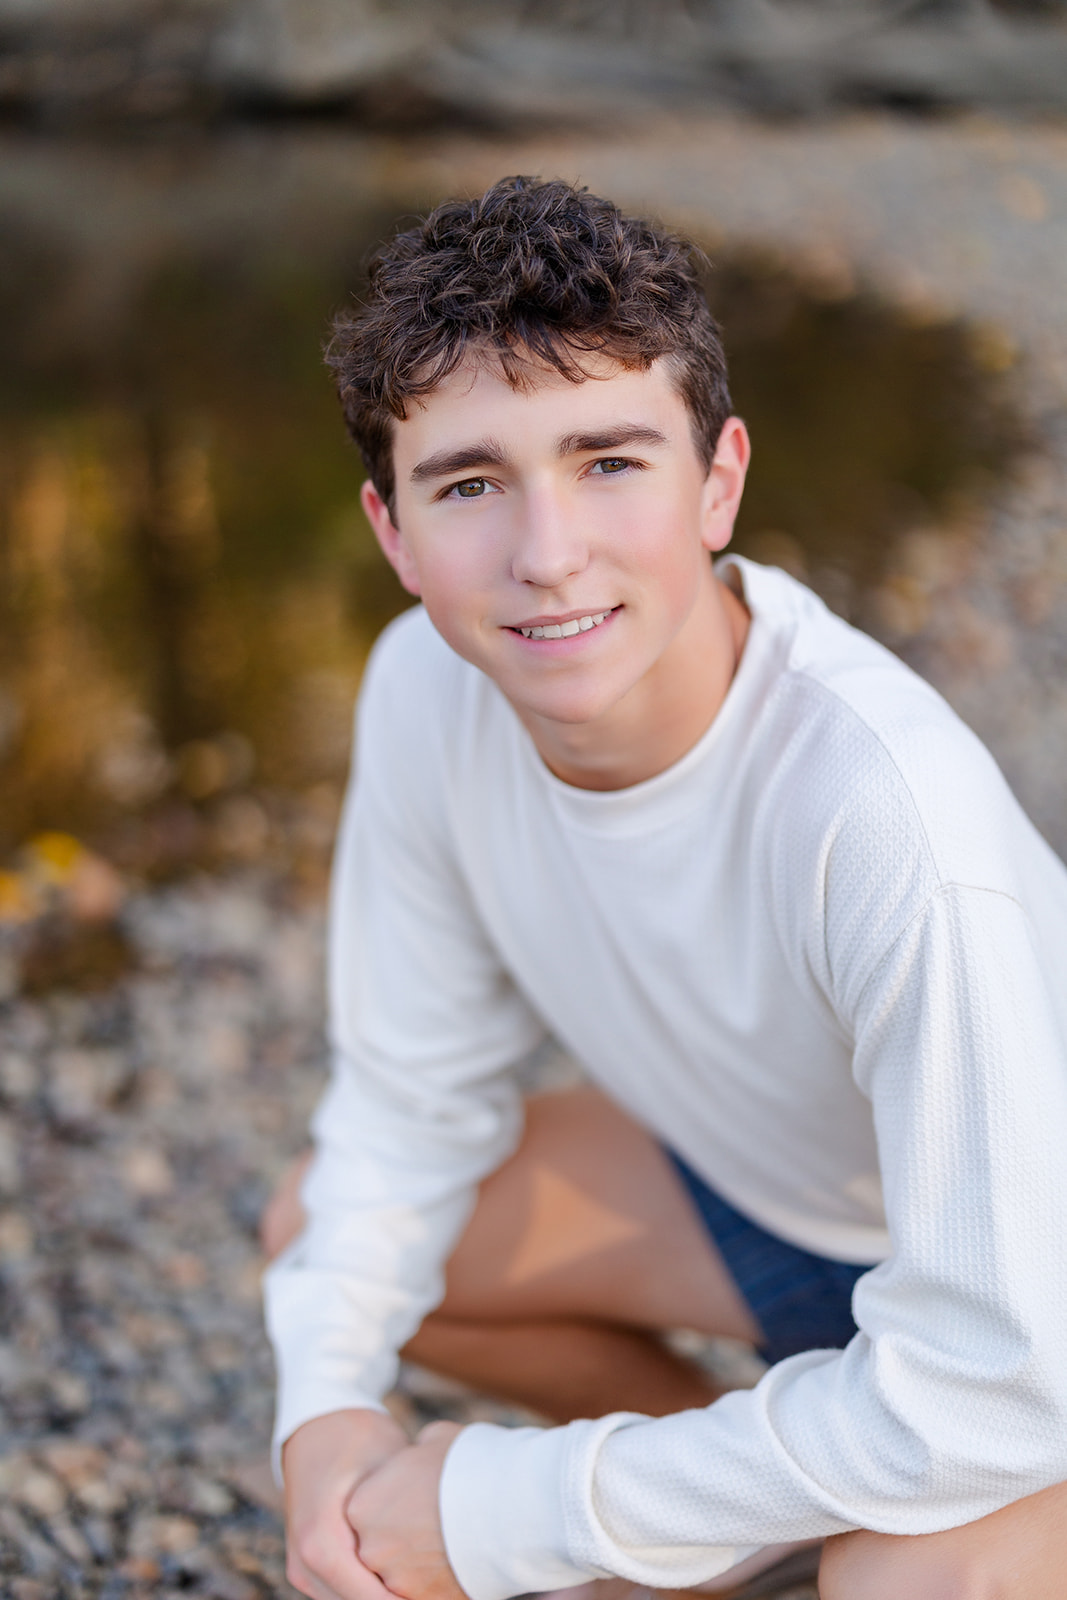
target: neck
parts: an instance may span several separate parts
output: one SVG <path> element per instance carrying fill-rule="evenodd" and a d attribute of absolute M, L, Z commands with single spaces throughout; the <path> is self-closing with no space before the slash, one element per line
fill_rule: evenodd
<path fill-rule="evenodd" d="M 629 787 L 659 774 L 685 755 L 707 731 L 725 699 L 742 654 L 750 621 L 748 610 L 732 589 L 714 577 L 702 603 L 696 608 L 653 672 L 640 681 L 607 715 L 593 723 L 566 725 L 518 710 L 546 766 L 563 781 L 577 788 L 606 791 Z"/>

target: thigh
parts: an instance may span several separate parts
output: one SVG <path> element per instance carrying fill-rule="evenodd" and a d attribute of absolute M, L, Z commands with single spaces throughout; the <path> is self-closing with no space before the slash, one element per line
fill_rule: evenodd
<path fill-rule="evenodd" d="M 973 1523 L 940 1533 L 908 1537 L 895 1537 L 862 1530 L 827 1540 L 820 1570 L 819 1591 L 822 1600 L 900 1600 L 903 1595 L 919 1600 L 1062 1600 L 1067 1590 L 1067 1483 L 1027 1497 Z"/>
<path fill-rule="evenodd" d="M 655 1139 L 593 1088 L 534 1096 L 528 1103 L 524 1138 L 516 1154 L 482 1185 L 474 1215 L 447 1267 L 446 1295 L 439 1314 L 466 1320 L 525 1320 L 547 1318 L 589 1318 L 659 1329 L 682 1327 L 755 1341 L 760 1332 L 672 1165 Z"/>

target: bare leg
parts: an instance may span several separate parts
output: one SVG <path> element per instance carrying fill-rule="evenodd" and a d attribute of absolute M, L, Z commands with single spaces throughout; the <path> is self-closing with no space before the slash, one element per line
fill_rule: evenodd
<path fill-rule="evenodd" d="M 1062 1600 L 1067 1591 L 1067 1484 L 1061 1484 L 1016 1502 L 980 1520 L 945 1532 L 911 1537 L 897 1537 L 861 1530 L 827 1540 L 818 1579 L 821 1600 L 899 1600 L 905 1596 L 923 1600 Z"/>
<path fill-rule="evenodd" d="M 681 1326 L 755 1341 L 760 1333 L 669 1162 L 655 1141 L 594 1090 L 537 1096 L 528 1103 L 525 1136 L 514 1157 L 483 1183 L 474 1214 L 447 1267 L 445 1299 L 401 1352 L 414 1361 L 501 1398 L 517 1401 L 555 1422 L 627 1409 L 660 1416 L 710 1403 L 719 1393 L 702 1369 L 668 1349 L 661 1333 Z M 288 1171 L 264 1214 L 260 1235 L 269 1256 L 283 1249 L 304 1224 L 298 1193 L 307 1162 L 307 1157 Z M 625 1600 L 634 1586 L 621 1579 L 598 1582 L 568 1593 L 567 1600 Z"/>
<path fill-rule="evenodd" d="M 632 1408 L 657 1415 L 709 1404 L 718 1392 L 705 1373 L 665 1347 L 660 1334 L 681 1325 L 755 1340 L 758 1331 L 665 1156 L 652 1139 L 594 1090 L 541 1096 L 529 1102 L 525 1138 L 515 1157 L 484 1183 L 474 1217 L 448 1265 L 446 1299 L 404 1350 L 410 1358 L 503 1397 L 516 1399 L 556 1421 Z"/>
<path fill-rule="evenodd" d="M 447 1268 L 445 1301 L 424 1323 L 402 1353 L 413 1361 L 561 1421 L 625 1408 L 658 1415 L 709 1404 L 718 1392 L 705 1373 L 667 1348 L 659 1335 L 676 1326 L 755 1340 L 759 1332 L 663 1152 L 652 1138 L 594 1090 L 537 1096 L 528 1103 L 525 1137 L 515 1156 L 483 1184 L 474 1215 Z M 303 1225 L 298 1194 L 303 1166 L 290 1169 L 264 1214 L 261 1232 L 268 1255 L 277 1253 Z"/>
<path fill-rule="evenodd" d="M 468 1383 L 493 1396 L 519 1403 L 556 1423 L 626 1409 L 659 1416 L 711 1403 L 721 1392 L 698 1367 L 670 1351 L 658 1338 L 641 1330 L 574 1321 L 493 1325 L 458 1323 L 435 1316 L 428 1319 L 401 1353 L 422 1366 Z"/>

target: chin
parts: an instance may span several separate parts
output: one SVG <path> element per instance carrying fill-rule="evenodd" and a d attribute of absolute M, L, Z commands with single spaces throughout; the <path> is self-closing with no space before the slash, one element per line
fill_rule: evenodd
<path fill-rule="evenodd" d="M 569 726 L 580 726 L 594 723 L 604 716 L 616 702 L 616 698 L 590 692 L 586 694 L 576 693 L 532 699 L 524 697 L 513 697 L 517 707 L 543 720 Z"/>

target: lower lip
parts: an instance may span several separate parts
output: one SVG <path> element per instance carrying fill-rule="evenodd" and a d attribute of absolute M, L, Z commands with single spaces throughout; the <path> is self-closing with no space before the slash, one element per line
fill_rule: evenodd
<path fill-rule="evenodd" d="M 516 629 L 509 629 L 519 644 L 539 653 L 560 654 L 568 654 L 574 649 L 582 646 L 597 635 L 601 635 L 610 627 L 622 608 L 620 605 L 609 612 L 601 623 L 590 629 L 569 636 L 556 638 L 528 638 Z"/>

